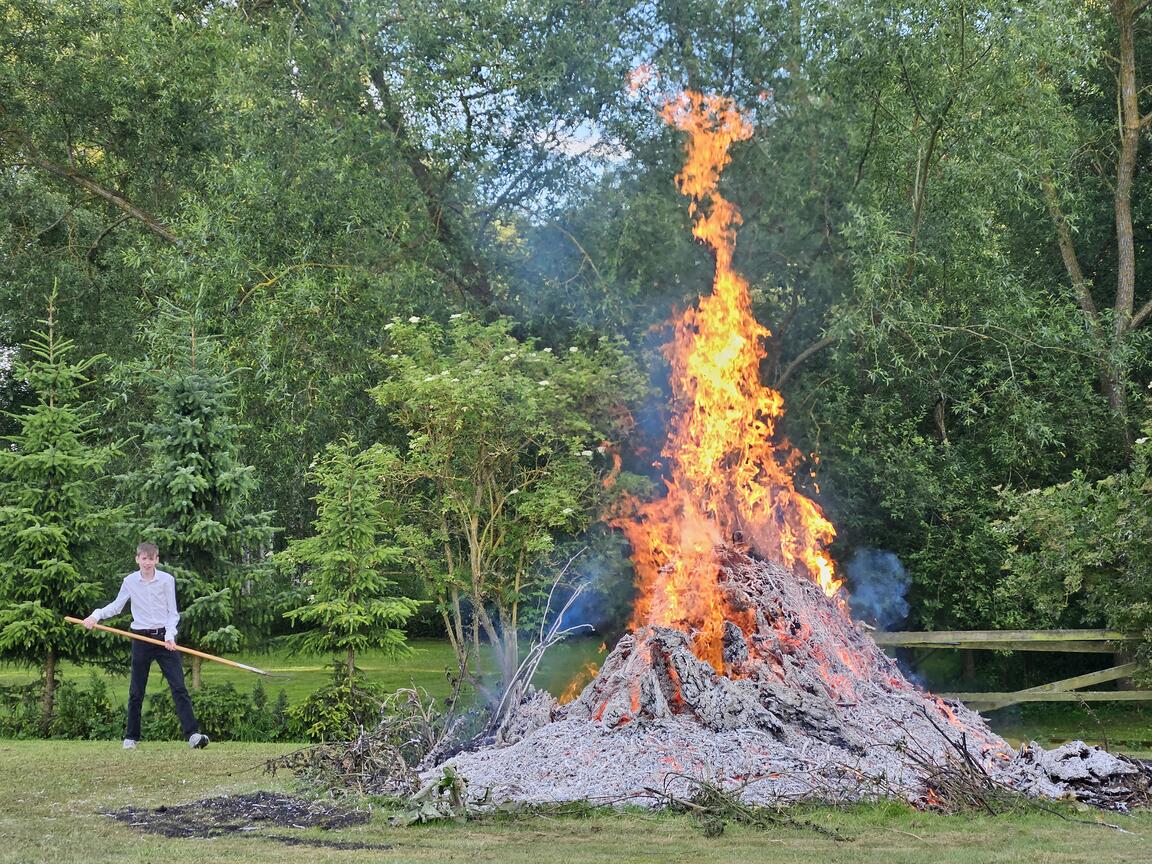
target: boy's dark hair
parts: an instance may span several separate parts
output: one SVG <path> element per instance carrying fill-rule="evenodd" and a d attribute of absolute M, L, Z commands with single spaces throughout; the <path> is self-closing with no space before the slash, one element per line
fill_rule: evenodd
<path fill-rule="evenodd" d="M 137 555 L 142 554 L 146 554 L 152 557 L 158 557 L 158 548 L 155 544 L 148 542 L 142 542 L 138 544 L 137 551 Z"/>

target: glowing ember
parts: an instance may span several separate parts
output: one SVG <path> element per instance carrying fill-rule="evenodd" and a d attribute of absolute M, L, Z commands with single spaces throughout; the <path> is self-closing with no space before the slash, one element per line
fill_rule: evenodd
<path fill-rule="evenodd" d="M 694 235 L 711 247 L 717 257 L 713 292 L 675 321 L 674 340 L 664 348 L 671 365 L 674 411 L 669 438 L 662 452 L 668 469 L 666 497 L 649 503 L 630 502 L 634 511 L 616 520 L 631 542 L 640 590 L 631 626 L 666 625 L 694 633 L 696 654 L 720 671 L 723 622 L 741 618 L 726 608 L 717 581 L 713 549 L 738 537 L 759 553 L 817 581 L 830 597 L 841 585 L 826 550 L 836 532 L 817 505 L 794 488 L 793 476 L 801 455 L 776 432 L 784 410 L 782 395 L 760 383 L 759 368 L 770 332 L 753 318 L 747 282 L 732 269 L 735 229 L 742 221 L 737 209 L 716 191 L 720 173 L 730 160 L 730 145 L 751 136 L 753 127 L 728 99 L 688 92 L 666 105 L 661 115 L 669 123 L 689 134 L 686 165 L 676 181 L 690 201 Z"/>

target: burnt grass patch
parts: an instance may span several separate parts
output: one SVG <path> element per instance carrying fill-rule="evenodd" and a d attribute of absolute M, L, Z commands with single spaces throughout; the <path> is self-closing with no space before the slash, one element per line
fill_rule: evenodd
<path fill-rule="evenodd" d="M 275 793 L 257 792 L 249 794 L 215 797 L 187 804 L 162 806 L 154 808 L 125 808 L 105 814 L 134 829 L 167 837 L 206 839 L 227 836 L 247 836 L 291 845 L 358 850 L 393 848 L 387 844 L 376 844 L 280 833 L 268 833 L 269 829 L 339 829 L 368 823 L 370 812 Z"/>

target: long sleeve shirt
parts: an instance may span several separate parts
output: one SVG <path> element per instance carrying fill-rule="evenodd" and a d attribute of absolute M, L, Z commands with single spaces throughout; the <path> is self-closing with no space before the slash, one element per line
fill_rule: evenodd
<path fill-rule="evenodd" d="M 142 630 L 165 628 L 165 640 L 175 641 L 179 616 L 175 593 L 175 583 L 172 574 L 156 569 L 153 580 L 144 580 L 138 570 L 126 577 L 115 600 L 110 605 L 95 609 L 92 615 L 97 621 L 107 619 L 120 614 L 126 603 L 131 602 L 131 629 Z"/>

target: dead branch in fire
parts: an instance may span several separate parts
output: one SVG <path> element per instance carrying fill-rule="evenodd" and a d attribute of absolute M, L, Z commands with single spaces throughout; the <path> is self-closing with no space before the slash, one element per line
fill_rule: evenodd
<path fill-rule="evenodd" d="M 553 620 L 548 624 L 554 595 L 574 561 L 587 550 L 585 546 L 572 556 L 553 580 L 542 615 L 539 631 L 512 679 L 508 682 L 485 730 L 485 734 L 494 735 L 508 718 L 511 711 L 520 704 L 527 692 L 545 654 L 549 649 L 571 635 L 584 629 L 593 630 L 592 625 L 586 623 L 562 628 L 564 617 L 577 599 L 588 586 L 587 582 L 579 583 Z"/>

